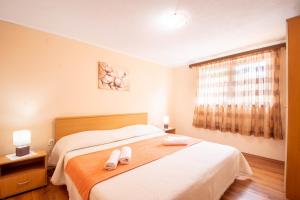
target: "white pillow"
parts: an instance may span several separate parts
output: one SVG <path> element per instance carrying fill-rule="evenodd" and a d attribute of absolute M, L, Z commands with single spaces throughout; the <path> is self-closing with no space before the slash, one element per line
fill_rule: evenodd
<path fill-rule="evenodd" d="M 49 165 L 56 165 L 60 158 L 64 156 L 68 152 L 78 149 L 89 147 L 93 146 L 106 144 L 130 138 L 142 136 L 163 132 L 164 131 L 152 125 L 133 125 L 131 126 L 127 126 L 122 128 L 109 130 L 105 130 L 87 131 L 75 133 L 64 137 L 59 140 L 55 145 L 49 158 Z"/>

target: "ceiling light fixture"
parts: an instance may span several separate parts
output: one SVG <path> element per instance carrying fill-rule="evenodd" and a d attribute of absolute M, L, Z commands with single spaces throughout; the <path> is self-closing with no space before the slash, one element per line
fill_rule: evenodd
<path fill-rule="evenodd" d="M 177 29 L 187 24 L 188 18 L 186 14 L 185 13 L 176 11 L 177 12 L 168 13 L 164 14 L 161 18 L 161 25 L 162 25 L 164 29 L 171 30 Z"/>
<path fill-rule="evenodd" d="M 188 17 L 187 13 L 186 13 L 182 11 L 178 11 L 179 0 L 178 0 L 175 8 L 173 11 L 164 13 L 160 18 L 160 23 L 163 28 L 163 29 L 168 30 L 174 30 L 179 28 L 185 25 L 188 21 Z"/>

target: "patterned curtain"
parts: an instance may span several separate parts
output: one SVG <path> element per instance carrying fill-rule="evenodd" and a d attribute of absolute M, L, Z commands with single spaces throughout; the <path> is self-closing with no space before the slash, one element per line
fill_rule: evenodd
<path fill-rule="evenodd" d="M 281 114 L 279 85 L 280 67 L 280 49 L 276 50 L 268 50 L 232 59 L 228 59 L 198 67 L 198 80 L 197 103 L 194 113 L 193 124 L 195 127 L 239 133 L 243 135 L 247 135 L 262 136 L 268 138 L 283 139 Z"/>

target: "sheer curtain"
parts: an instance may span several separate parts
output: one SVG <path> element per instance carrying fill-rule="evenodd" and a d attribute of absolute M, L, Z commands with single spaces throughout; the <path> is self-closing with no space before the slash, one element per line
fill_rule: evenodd
<path fill-rule="evenodd" d="M 280 65 L 280 49 L 276 50 L 266 50 L 262 52 L 252 54 L 232 59 L 228 59 L 215 62 L 198 67 L 198 80 L 197 103 L 194 113 L 193 126 L 209 129 L 214 129 L 247 135 L 262 136 L 268 138 L 283 139 L 281 114 L 279 85 Z"/>

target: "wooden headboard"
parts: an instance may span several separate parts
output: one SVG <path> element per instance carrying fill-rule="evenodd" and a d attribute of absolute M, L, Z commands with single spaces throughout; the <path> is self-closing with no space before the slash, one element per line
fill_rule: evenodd
<path fill-rule="evenodd" d="M 109 115 L 89 116 L 71 117 L 55 118 L 55 140 L 57 141 L 64 136 L 72 134 L 78 132 L 92 130 L 106 130 L 120 128 L 126 126 L 138 124 L 147 124 L 148 118 L 147 113 L 136 113 L 132 114 L 123 114 Z"/>

